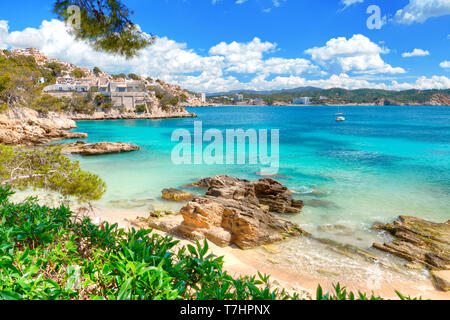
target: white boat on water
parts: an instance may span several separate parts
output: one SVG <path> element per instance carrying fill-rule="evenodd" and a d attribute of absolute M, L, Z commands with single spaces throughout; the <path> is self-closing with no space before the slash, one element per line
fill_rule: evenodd
<path fill-rule="evenodd" d="M 346 118 L 345 118 L 343 113 L 340 113 L 340 106 L 338 109 L 338 113 L 336 115 L 336 121 L 338 122 L 342 122 L 346 120 Z"/>
<path fill-rule="evenodd" d="M 336 116 L 336 121 L 339 122 L 345 121 L 346 119 L 342 113 L 336 114 L 337 118 Z"/>

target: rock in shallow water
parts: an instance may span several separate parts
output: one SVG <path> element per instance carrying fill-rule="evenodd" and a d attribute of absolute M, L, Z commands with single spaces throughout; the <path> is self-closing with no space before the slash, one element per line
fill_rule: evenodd
<path fill-rule="evenodd" d="M 208 190 L 205 196 L 196 198 L 183 207 L 180 212 L 182 219 L 178 218 L 171 218 L 165 222 L 166 218 L 150 221 L 150 226 L 188 238 L 200 240 L 205 238 L 222 247 L 234 244 L 244 249 L 251 248 L 270 243 L 278 242 L 290 236 L 308 235 L 308 233 L 295 224 L 280 218 L 268 211 L 275 211 L 281 213 L 300 212 L 304 203 L 294 200 L 286 188 L 273 179 L 263 179 L 256 182 L 252 182 L 226 176 L 219 176 L 212 178 L 204 179 L 196 185 L 201 186 L 208 186 Z M 181 219 L 178 227 L 173 227 L 177 219 Z"/>
<path fill-rule="evenodd" d="M 98 155 L 119 153 L 126 152 L 136 151 L 140 150 L 140 147 L 128 143 L 118 142 L 102 142 L 89 144 L 85 142 L 79 141 L 75 143 L 64 144 L 63 147 L 62 152 L 66 154 L 75 154 L 87 156 L 88 155 Z"/>
<path fill-rule="evenodd" d="M 176 202 L 190 200 L 194 198 L 194 196 L 190 193 L 186 191 L 172 188 L 168 189 L 166 189 L 162 190 L 162 197 L 164 200 L 173 201 L 178 201 Z"/>
<path fill-rule="evenodd" d="M 190 238 L 199 239 L 206 238 L 220 246 L 227 246 L 234 244 L 244 249 L 258 246 L 283 240 L 287 236 L 306 235 L 307 233 L 298 226 L 280 218 L 269 212 L 287 213 L 300 212 L 304 204 L 300 201 L 295 201 L 285 187 L 273 179 L 263 179 L 256 182 L 252 182 L 227 176 L 217 176 L 213 178 L 203 179 L 196 184 L 200 186 L 209 186 L 205 197 L 195 199 L 182 208 L 180 212 L 184 219 L 179 229 L 180 234 Z"/>
<path fill-rule="evenodd" d="M 338 225 L 327 225 L 319 226 L 318 229 L 323 232 L 334 235 L 341 235 L 348 236 L 353 235 L 356 231 L 356 229 L 357 228 L 343 225 L 336 224 Z"/>
<path fill-rule="evenodd" d="M 304 205 L 303 201 L 293 199 L 292 194 L 289 189 L 274 179 L 268 178 L 252 182 L 227 176 L 218 176 L 211 178 L 206 178 L 192 184 L 192 186 L 203 188 L 208 188 L 206 195 L 231 199 L 242 201 L 260 206 L 268 206 L 270 211 L 283 214 L 292 213 L 300 213 Z"/>
<path fill-rule="evenodd" d="M 306 206 L 308 206 L 316 208 L 323 208 L 334 209 L 338 209 L 339 207 L 334 203 L 330 201 L 327 201 L 314 199 L 312 200 L 308 200 L 304 202 Z"/>
<path fill-rule="evenodd" d="M 244 249 L 258 246 L 283 240 L 287 236 L 303 235 L 307 233 L 294 224 L 277 217 L 273 214 L 263 211 L 259 206 L 249 203 L 242 202 L 237 200 L 218 197 L 207 196 L 195 199 L 182 208 L 180 212 L 184 219 L 179 229 L 180 233 L 188 238 L 199 239 L 206 238 L 220 246 L 227 246 L 235 244 Z"/>
<path fill-rule="evenodd" d="M 434 223 L 419 218 L 402 216 L 391 224 L 377 224 L 373 228 L 386 231 L 396 238 L 393 243 L 386 243 L 382 245 L 377 243 L 373 244 L 373 247 L 403 258 L 410 261 L 420 263 L 431 270 L 450 270 L 450 221 L 443 223 Z"/>

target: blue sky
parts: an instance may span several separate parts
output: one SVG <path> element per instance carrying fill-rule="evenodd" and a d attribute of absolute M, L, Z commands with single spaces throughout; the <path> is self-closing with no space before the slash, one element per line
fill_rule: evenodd
<path fill-rule="evenodd" d="M 349 88 L 369 87 L 401 90 L 413 88 L 425 89 L 450 87 L 450 0 L 214 0 L 124 0 L 125 4 L 135 12 L 134 20 L 145 32 L 157 35 L 159 39 L 153 47 L 143 51 L 141 57 L 128 61 L 121 58 L 95 52 L 87 46 L 72 39 L 51 12 L 52 1 L 23 0 L 16 3 L 10 1 L 3 3 L 0 15 L 0 48 L 36 46 L 49 56 L 87 67 L 98 66 L 109 72 L 133 72 L 178 83 L 191 90 L 212 92 L 236 89 L 278 89 L 312 85 L 322 87 L 339 86 Z M 367 12 L 369 5 L 378 5 L 382 20 L 381 29 L 368 29 L 367 22 L 370 16 Z"/>

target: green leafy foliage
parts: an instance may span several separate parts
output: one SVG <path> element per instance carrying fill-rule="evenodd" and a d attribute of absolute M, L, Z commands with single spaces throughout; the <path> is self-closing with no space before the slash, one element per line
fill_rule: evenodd
<path fill-rule="evenodd" d="M 158 79 L 157 82 L 161 85 L 157 86 L 150 86 L 147 88 L 150 92 L 151 91 L 155 92 L 155 96 L 159 99 L 161 107 L 164 111 L 169 111 L 173 107 L 178 106 L 179 103 L 183 101 L 183 94 L 179 96 L 177 96 L 162 87 L 161 88 L 162 84 Z M 187 101 L 187 96 L 185 96 L 185 97 Z"/>
<path fill-rule="evenodd" d="M 144 104 L 142 105 L 137 105 L 136 108 L 136 112 L 139 113 L 145 113 L 147 110 L 146 106 Z"/>
<path fill-rule="evenodd" d="M 77 197 L 79 201 L 84 202 L 100 199 L 106 190 L 106 185 L 98 176 L 81 170 L 78 162 L 72 161 L 62 154 L 59 147 L 16 147 L 0 145 L 0 185 L 10 184 L 19 189 L 34 188 L 42 188 L 58 192 L 64 196 L 70 196 Z"/>
<path fill-rule="evenodd" d="M 99 227 L 91 223 L 90 219 L 76 219 L 68 209 L 64 207 L 53 209 L 37 205 L 36 199 L 30 199 L 20 204 L 13 204 L 7 200 L 12 193 L 9 187 L 0 187 L 0 299 L 88 299 L 133 300 L 216 299 L 258 299 L 295 298 L 280 292 L 270 290 L 267 277 L 234 279 L 222 270 L 223 264 L 222 259 L 208 254 L 208 243 L 176 249 L 178 242 L 169 237 L 163 237 L 146 230 L 125 232 L 114 225 L 104 224 Z"/>
<path fill-rule="evenodd" d="M 96 111 L 97 107 L 99 106 L 99 102 L 104 103 L 106 99 L 100 100 L 101 101 L 96 100 L 97 94 L 94 98 L 93 92 L 89 92 L 88 94 L 73 93 L 72 97 L 65 97 L 61 99 L 63 103 L 62 104 L 61 109 L 64 111 L 78 113 L 82 113 L 91 114 Z"/>
<path fill-rule="evenodd" d="M 67 70 L 67 67 L 55 62 L 51 62 L 44 65 L 43 75 L 46 80 L 46 82 L 51 83 L 55 82 L 56 77 L 61 77 L 63 73 L 63 71 Z"/>
<path fill-rule="evenodd" d="M 121 79 L 127 79 L 127 75 L 123 73 L 120 73 L 122 74 L 111 75 L 114 80 Z"/>
<path fill-rule="evenodd" d="M 129 79 L 137 81 L 140 80 L 140 77 L 137 75 L 133 73 L 129 73 L 131 74 L 128 74 L 128 77 Z"/>
<path fill-rule="evenodd" d="M 27 56 L 12 56 L 8 57 L 0 56 L 0 104 L 2 109 L 7 109 L 12 105 L 29 106 L 39 97 L 42 87 L 38 80 L 43 76 L 42 68 L 37 65 L 34 58 Z"/>
<path fill-rule="evenodd" d="M 76 68 L 69 74 L 73 77 L 77 79 L 83 78 L 87 76 L 86 75 L 80 68 Z"/>
<path fill-rule="evenodd" d="M 99 76 L 102 72 L 100 68 L 96 67 L 93 68 L 93 73 L 97 76 Z"/>
<path fill-rule="evenodd" d="M 63 101 L 63 100 L 52 96 L 47 94 L 43 94 L 33 102 L 32 108 L 39 112 L 43 113 L 47 113 L 51 111 L 55 111 L 58 112 L 62 111 Z"/>
<path fill-rule="evenodd" d="M 100 0 L 96 1 L 84 0 L 55 0 L 54 11 L 60 19 L 67 22 L 68 26 L 71 27 L 72 34 L 78 39 L 84 40 L 91 44 L 97 50 L 121 55 L 130 58 L 136 56 L 140 50 L 152 44 L 155 38 L 141 32 L 133 23 L 129 18 L 133 13 L 119 0 Z M 80 25 L 76 26 L 72 25 L 70 20 L 73 13 L 68 9 L 73 5 L 80 7 Z"/>

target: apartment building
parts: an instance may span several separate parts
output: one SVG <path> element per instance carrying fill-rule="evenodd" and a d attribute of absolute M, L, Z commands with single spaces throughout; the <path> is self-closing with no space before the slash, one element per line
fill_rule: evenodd
<path fill-rule="evenodd" d="M 46 93 L 58 98 L 67 97 L 71 97 L 75 94 L 86 94 L 90 92 L 100 93 L 109 99 L 109 102 L 116 107 L 123 107 L 127 110 L 134 110 L 137 106 L 151 101 L 149 93 L 146 92 L 145 87 L 145 83 L 141 81 L 134 81 L 124 80 L 110 81 L 106 78 L 90 78 L 74 80 L 69 77 L 62 77 L 58 79 L 56 84 L 45 87 L 43 91 Z"/>

